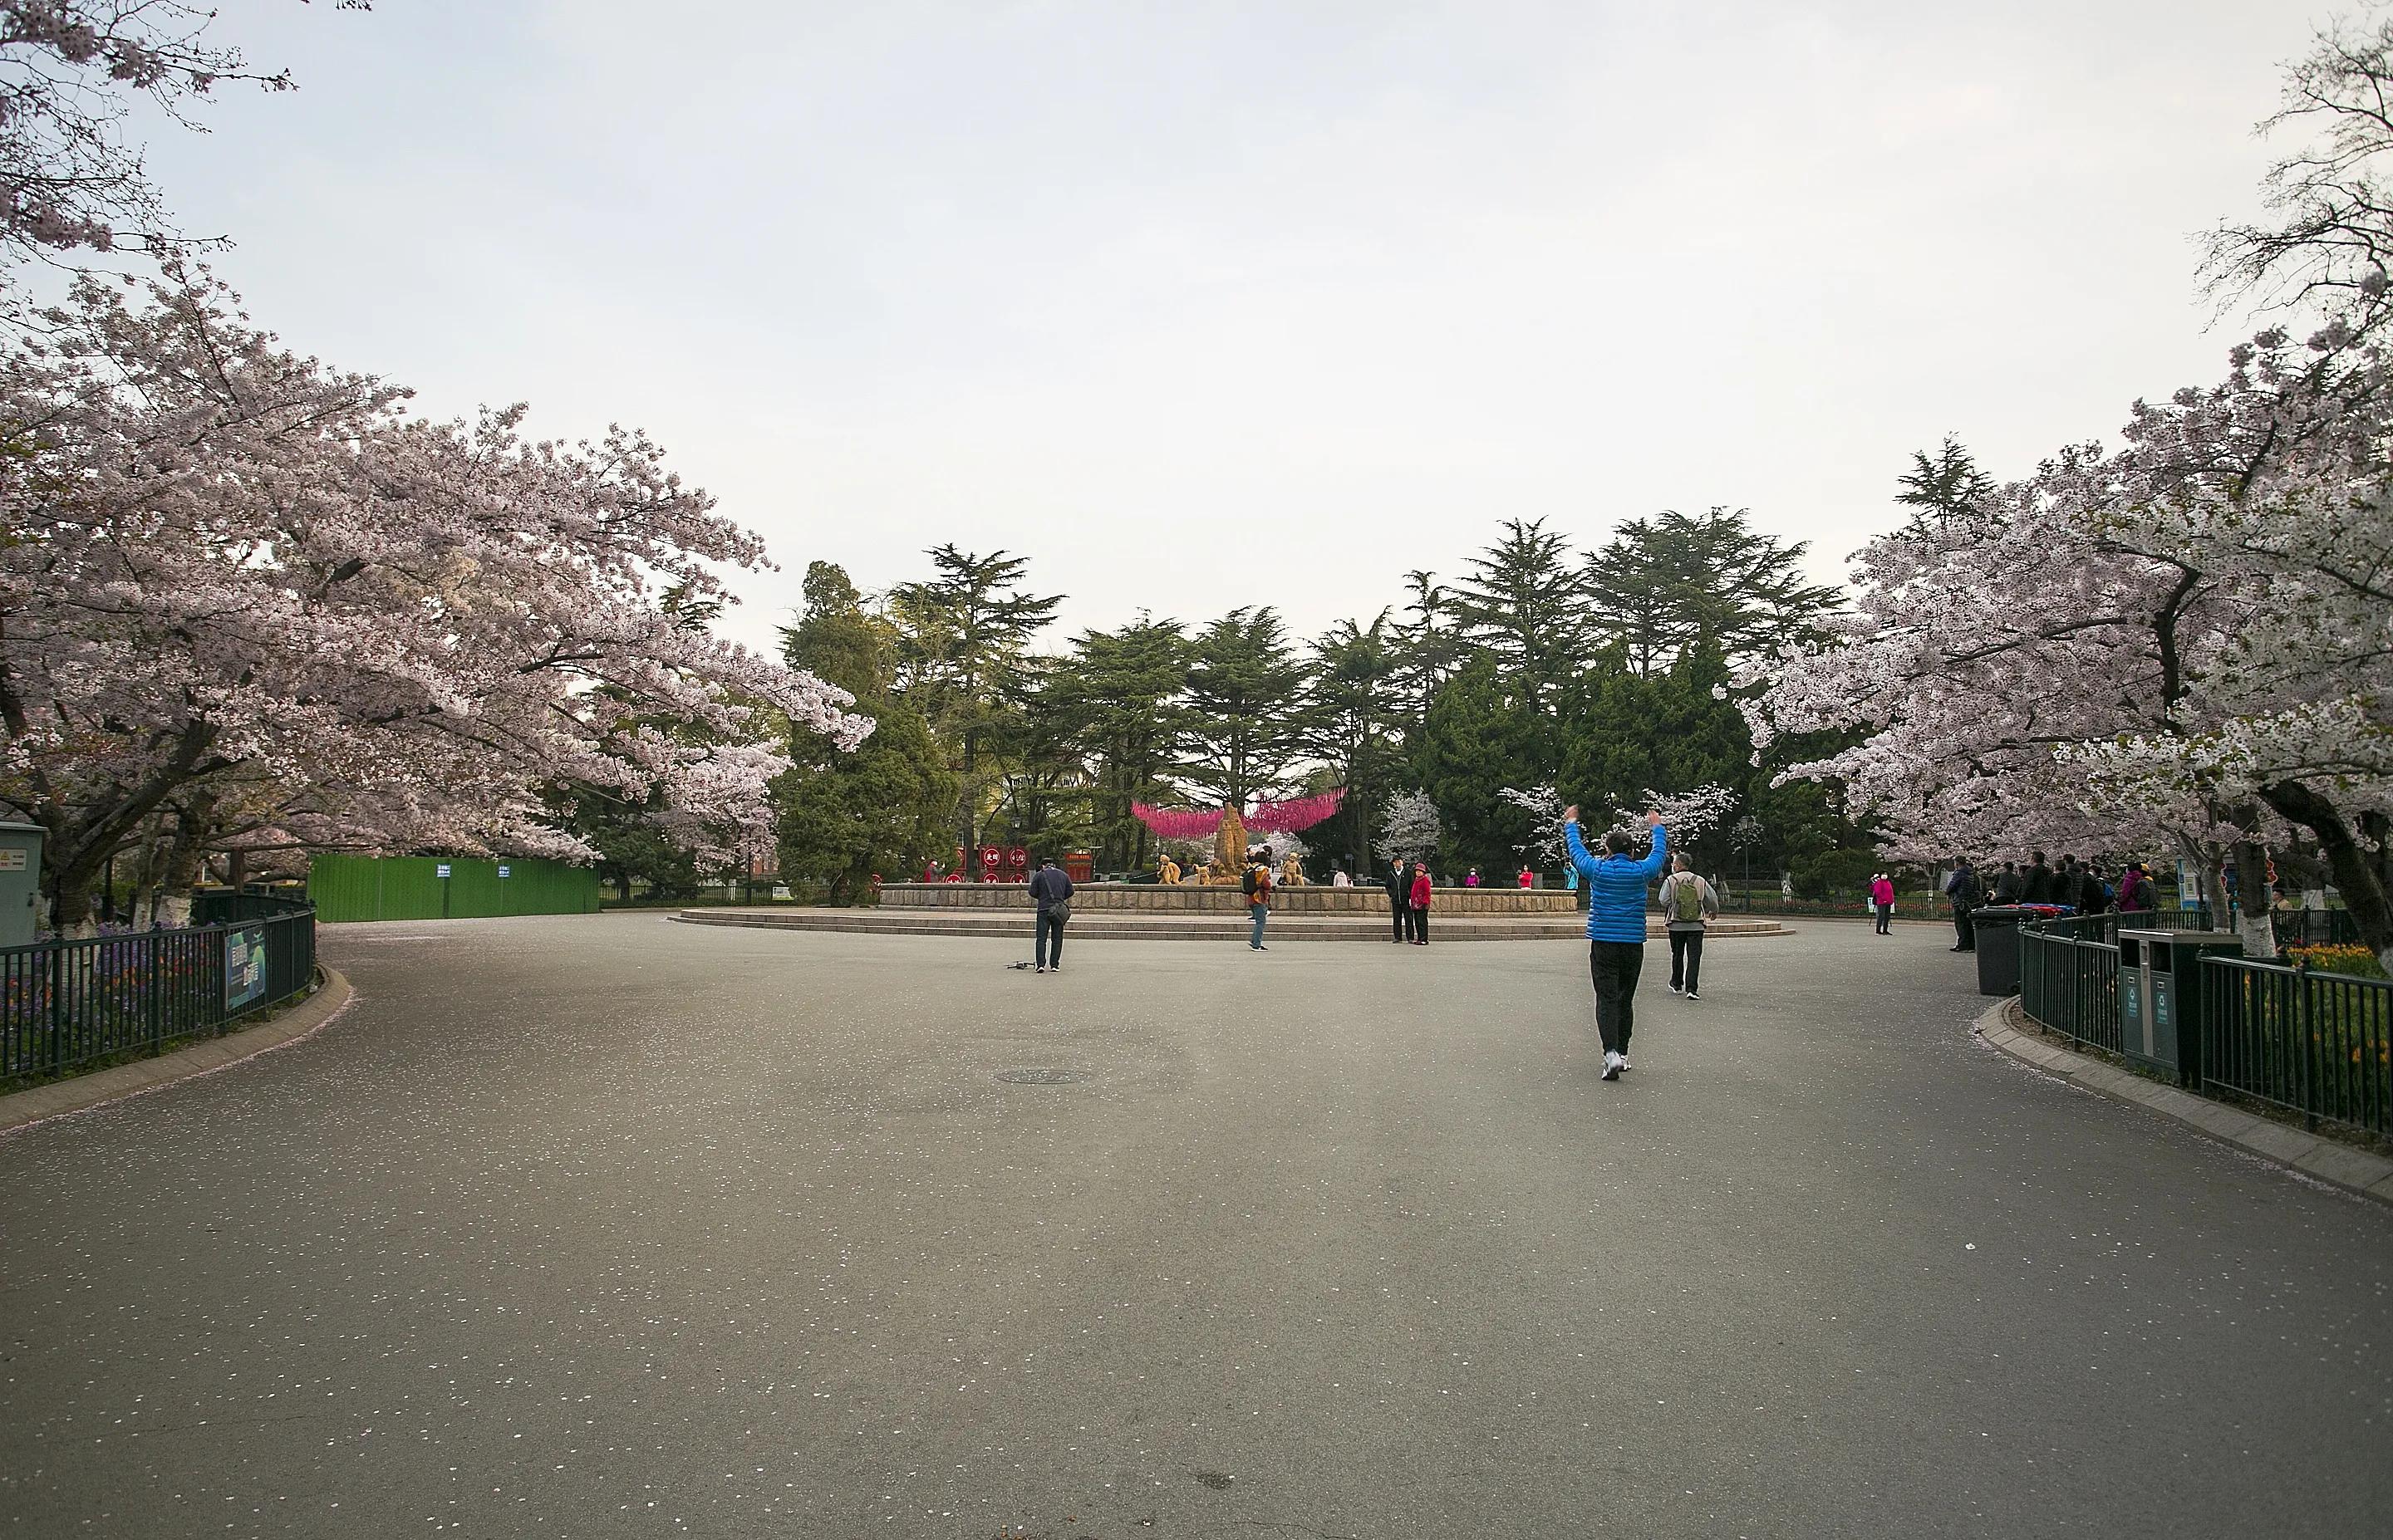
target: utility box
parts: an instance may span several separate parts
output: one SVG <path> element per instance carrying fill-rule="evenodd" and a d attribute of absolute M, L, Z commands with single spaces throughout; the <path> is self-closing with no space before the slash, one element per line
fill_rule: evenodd
<path fill-rule="evenodd" d="M 2134 1063 L 2168 1073 L 2186 1085 L 2198 1084 L 2202 1077 L 2200 1019 L 2202 978 L 2201 959 L 2207 954 L 2241 956 L 2242 938 L 2231 931 L 2121 930 L 2118 933 L 2119 962 L 2117 983 L 2123 1054 Z"/>
<path fill-rule="evenodd" d="M 0 821 L 0 947 L 33 945 L 36 937 L 37 900 L 46 831 L 40 825 Z"/>

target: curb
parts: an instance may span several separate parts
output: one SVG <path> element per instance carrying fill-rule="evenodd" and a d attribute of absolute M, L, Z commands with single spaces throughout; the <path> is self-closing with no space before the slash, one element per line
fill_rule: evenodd
<path fill-rule="evenodd" d="M 2393 1160 L 2141 1077 L 2052 1043 L 2015 1024 L 2016 997 L 1988 1006 L 1971 1027 L 1973 1034 L 2032 1067 L 2116 1100 L 2130 1103 L 2170 1118 L 2235 1148 L 2351 1194 L 2393 1206 Z"/>
<path fill-rule="evenodd" d="M 0 1137 L 46 1121 L 141 1094 L 220 1070 L 314 1035 L 357 998 L 345 974 L 320 965 L 324 983 L 312 994 L 266 1023 L 150 1058 L 0 1097 Z"/>

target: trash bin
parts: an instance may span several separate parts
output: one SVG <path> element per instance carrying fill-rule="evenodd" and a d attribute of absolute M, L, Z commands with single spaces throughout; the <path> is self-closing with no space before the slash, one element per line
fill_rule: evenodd
<path fill-rule="evenodd" d="M 2175 1076 L 2183 1084 L 2197 1085 L 2201 1078 L 2199 1016 L 2203 955 L 2241 955 L 2242 938 L 2234 932 L 2124 929 L 2118 933 L 2119 961 L 2118 981 L 2122 1053 L 2132 1062 Z"/>
<path fill-rule="evenodd" d="M 2006 996 L 2018 993 L 2020 987 L 2020 946 L 2018 929 L 2022 922 L 2045 917 L 2043 911 L 2015 905 L 1982 907 L 1971 911 L 1980 994 L 1987 996 Z"/>

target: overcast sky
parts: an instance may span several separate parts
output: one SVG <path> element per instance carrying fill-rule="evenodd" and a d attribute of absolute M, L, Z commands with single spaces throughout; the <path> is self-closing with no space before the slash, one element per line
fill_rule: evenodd
<path fill-rule="evenodd" d="M 767 643 L 811 557 L 839 560 L 868 589 L 921 575 L 932 543 L 1027 553 L 1037 587 L 1066 594 L 1065 629 L 1275 603 L 1301 633 L 1399 603 L 1407 568 L 1454 572 L 1504 516 L 1542 517 L 1591 545 L 1616 521 L 1669 507 L 1749 506 L 1763 529 L 1812 542 L 1824 574 L 1893 516 L 1888 497 L 1911 451 L 1956 431 L 1998 476 L 2019 476 L 2063 442 L 2112 435 L 2134 398 L 2216 377 L 2232 336 L 2198 301 L 2191 235 L 2222 216 L 2249 216 L 2268 150 L 2250 134 L 2327 8 L 2295 0 L 1526 4 L 815 4 L 778 0 L 381 0 L 363 16 L 278 0 L 222 0 L 216 37 L 296 74 L 296 95 L 231 94 L 205 113 L 213 134 L 153 138 L 151 161 L 187 228 L 239 241 L 216 267 L 299 349 L 412 384 L 436 415 L 525 398 L 540 433 L 578 437 L 615 420 L 647 427 L 736 519 L 765 534 L 782 570 L 744 580 L 733 633 Z"/>

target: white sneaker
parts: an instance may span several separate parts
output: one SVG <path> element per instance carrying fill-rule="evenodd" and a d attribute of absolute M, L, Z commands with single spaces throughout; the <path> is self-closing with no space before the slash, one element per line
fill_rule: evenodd
<path fill-rule="evenodd" d="M 1624 1073 L 1628 1072 L 1632 1066 L 1627 1055 L 1624 1053 L 1619 1056 L 1619 1070 Z"/>
<path fill-rule="evenodd" d="M 1673 984 L 1668 986 L 1669 992 L 1675 995 L 1679 995 L 1684 992 L 1680 985 Z"/>
<path fill-rule="evenodd" d="M 1685 992 L 1684 998 L 1691 1001 L 1699 1001 L 1700 998 L 1699 994 L 1693 990 L 1690 990 Z"/>
<path fill-rule="evenodd" d="M 1604 1060 L 1604 1066 L 1601 1078 L 1609 1081 L 1616 1079 L 1625 1064 L 1625 1061 L 1621 1055 L 1615 1052 L 1607 1051 Z"/>

